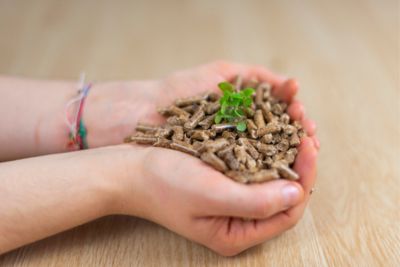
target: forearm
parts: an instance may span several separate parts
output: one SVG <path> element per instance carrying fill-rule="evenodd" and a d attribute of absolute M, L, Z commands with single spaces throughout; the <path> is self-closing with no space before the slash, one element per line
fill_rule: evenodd
<path fill-rule="evenodd" d="M 127 163 L 135 169 L 141 153 L 133 152 L 131 146 L 121 146 L 96 149 L 80 152 L 67 153 L 14 161 L 0 164 L 0 254 L 17 247 L 65 230 L 103 216 L 114 213 L 118 213 L 118 203 L 122 190 L 122 183 L 124 179 Z M 129 177 L 136 177 L 131 173 Z M 131 194 L 136 194 L 134 189 Z"/>
<path fill-rule="evenodd" d="M 0 77 L 0 123 L 1 127 L 0 136 L 0 161 L 16 159 L 27 157 L 68 151 L 68 140 L 69 130 L 65 122 L 66 120 L 65 108 L 68 101 L 77 96 L 78 88 L 78 82 L 62 81 L 47 81 Z M 131 133 L 137 120 L 149 110 L 155 110 L 155 106 L 143 105 L 149 103 L 157 93 L 155 89 L 157 82 L 153 81 L 134 81 L 132 82 L 121 82 L 95 83 L 88 96 L 83 114 L 83 121 L 87 129 L 89 148 L 122 143 L 123 138 Z"/>
<path fill-rule="evenodd" d="M 77 83 L 61 81 L 41 81 L 4 77 L 0 77 L 0 119 L 1 130 L 0 137 L 0 161 L 8 160 L 37 155 L 66 151 L 66 146 L 68 139 L 68 131 L 64 121 L 64 108 L 67 101 L 73 97 L 77 91 Z"/>

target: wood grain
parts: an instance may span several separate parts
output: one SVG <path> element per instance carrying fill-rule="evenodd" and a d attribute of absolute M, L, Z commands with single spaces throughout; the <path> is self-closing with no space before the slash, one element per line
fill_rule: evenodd
<path fill-rule="evenodd" d="M 281 236 L 232 258 L 224 258 L 161 227 L 146 221 L 129 217 L 106 217 L 0 256 L 0 266 L 400 266 L 400 189 L 400 15 L 399 1 L 210 1 L 56 1 L 46 0 L 40 1 L 0 0 L 0 73 L 45 78 L 75 79 L 83 69 L 91 80 L 159 78 L 170 72 L 220 58 L 266 65 L 276 71 L 298 78 L 301 84 L 300 99 L 305 103 L 308 114 L 317 121 L 322 147 L 319 160 L 317 189 L 302 221 L 293 229 Z"/>

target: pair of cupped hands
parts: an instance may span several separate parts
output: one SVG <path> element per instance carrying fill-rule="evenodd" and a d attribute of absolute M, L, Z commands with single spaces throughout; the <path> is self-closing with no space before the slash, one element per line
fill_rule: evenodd
<path fill-rule="evenodd" d="M 108 162 L 118 166 L 111 179 L 115 182 L 116 192 L 110 214 L 127 214 L 144 218 L 155 222 L 189 239 L 202 244 L 220 254 L 228 256 L 237 254 L 244 250 L 274 237 L 293 227 L 301 219 L 310 197 L 310 192 L 315 182 L 316 174 L 316 163 L 319 146 L 319 142 L 315 135 L 316 124 L 306 117 L 303 105 L 294 98 L 299 89 L 296 81 L 276 74 L 261 66 L 239 64 L 222 61 L 218 61 L 194 68 L 174 73 L 159 81 L 143 81 L 100 83 L 94 86 L 89 96 L 84 118 L 88 127 L 89 145 L 95 147 L 120 144 L 125 137 L 133 133 L 137 121 L 159 124 L 164 123 L 164 118 L 157 113 L 157 108 L 171 104 L 176 98 L 192 96 L 207 91 L 218 91 L 217 83 L 224 81 L 232 81 L 238 73 L 245 80 L 255 79 L 268 82 L 273 86 L 273 94 L 288 103 L 288 112 L 292 119 L 300 121 L 308 135 L 302 138 L 298 155 L 294 164 L 294 170 L 301 176 L 297 182 L 281 179 L 259 184 L 243 185 L 233 181 L 195 157 L 169 149 L 127 144 L 102 149 L 103 153 L 111 153 L 117 155 Z"/>

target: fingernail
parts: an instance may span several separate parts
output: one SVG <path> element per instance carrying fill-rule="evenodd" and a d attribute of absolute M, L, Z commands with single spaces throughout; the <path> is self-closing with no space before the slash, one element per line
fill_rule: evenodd
<path fill-rule="evenodd" d="M 289 207 L 292 206 L 297 203 L 297 201 L 300 195 L 299 189 L 296 186 L 292 185 L 289 184 L 289 185 L 284 186 L 282 190 L 282 193 L 285 206 Z"/>

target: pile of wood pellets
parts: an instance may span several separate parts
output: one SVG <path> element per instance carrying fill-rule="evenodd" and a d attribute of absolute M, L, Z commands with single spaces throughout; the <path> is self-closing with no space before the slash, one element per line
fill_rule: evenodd
<path fill-rule="evenodd" d="M 167 118 L 165 125 L 159 126 L 142 123 L 138 123 L 135 134 L 126 138 L 125 141 L 177 150 L 199 158 L 235 181 L 242 183 L 258 183 L 281 178 L 293 180 L 299 179 L 298 174 L 291 169 L 298 152 L 297 147 L 300 143 L 300 138 L 305 134 L 299 122 L 291 120 L 287 112 L 287 104 L 275 98 L 271 93 L 271 86 L 267 83 L 259 83 L 251 80 L 245 85 L 240 78 L 235 81 L 235 90 L 239 91 L 250 86 L 255 89 L 252 106 L 246 110 L 245 117 L 247 128 L 244 132 L 238 131 L 235 125 L 227 123 L 215 124 L 214 119 L 220 107 L 220 94 L 209 92 L 195 96 L 176 100 L 172 105 L 158 109 L 159 113 Z"/>

